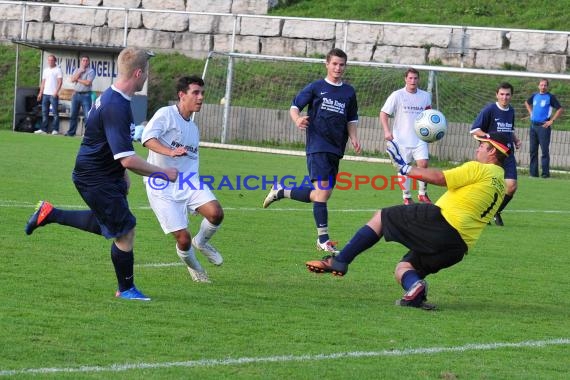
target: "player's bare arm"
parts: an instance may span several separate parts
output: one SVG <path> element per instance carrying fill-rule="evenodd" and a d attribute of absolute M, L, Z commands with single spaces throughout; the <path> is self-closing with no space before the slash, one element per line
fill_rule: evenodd
<path fill-rule="evenodd" d="M 183 156 L 187 154 L 187 149 L 184 147 L 178 147 L 173 149 L 163 144 L 156 138 L 152 138 L 144 142 L 143 146 L 155 152 L 166 156 L 173 157 Z"/>
<path fill-rule="evenodd" d="M 524 104 L 527 111 L 530 119 L 532 112 L 532 105 L 530 105 L 526 100 Z"/>
<path fill-rule="evenodd" d="M 147 176 L 158 172 L 162 172 L 166 174 L 171 182 L 175 182 L 178 176 L 178 170 L 174 168 L 162 168 L 151 164 L 146 161 L 134 153 L 133 155 L 128 156 L 120 159 L 121 165 L 125 168 L 130 170 L 137 174 L 144 176 Z"/>
<path fill-rule="evenodd" d="M 517 135 L 513 133 L 513 139 L 515 147 L 517 150 L 521 148 L 522 144 L 522 141 L 519 139 Z"/>
<path fill-rule="evenodd" d="M 57 85 L 55 93 L 53 96 L 58 98 L 63 82 L 62 78 L 58 78 L 57 83 Z"/>
<path fill-rule="evenodd" d="M 412 167 L 408 174 L 408 176 L 434 185 L 446 187 L 447 185 L 445 177 L 442 171 L 438 169 L 430 168 L 426 168 Z"/>
<path fill-rule="evenodd" d="M 390 141 L 393 140 L 393 136 L 391 131 L 390 129 L 389 116 L 388 114 L 384 112 L 380 112 L 379 118 L 384 131 L 384 137 L 386 141 Z"/>
<path fill-rule="evenodd" d="M 361 152 L 361 145 L 357 135 L 357 123 L 355 122 L 349 122 L 347 128 L 349 137 L 354 150 L 358 154 L 362 153 Z"/>
<path fill-rule="evenodd" d="M 487 135 L 487 133 L 486 133 L 480 129 L 475 129 L 477 130 L 472 130 L 470 133 L 474 136 L 482 137 L 486 137 Z"/>
<path fill-rule="evenodd" d="M 299 109 L 293 107 L 291 108 L 290 109 L 290 116 L 292 120 L 299 129 L 303 130 L 307 128 L 309 123 L 308 116 L 301 116 Z"/>

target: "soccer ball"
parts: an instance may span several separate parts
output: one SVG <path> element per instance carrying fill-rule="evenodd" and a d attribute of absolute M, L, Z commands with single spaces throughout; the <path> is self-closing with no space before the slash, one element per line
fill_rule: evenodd
<path fill-rule="evenodd" d="M 433 109 L 427 109 L 420 113 L 415 120 L 414 125 L 415 131 L 418 137 L 422 140 L 429 143 L 441 140 L 447 132 L 447 122 L 445 116 L 440 111 Z"/>

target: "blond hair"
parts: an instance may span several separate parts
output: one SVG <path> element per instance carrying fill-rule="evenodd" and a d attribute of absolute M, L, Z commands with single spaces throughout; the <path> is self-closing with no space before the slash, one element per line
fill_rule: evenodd
<path fill-rule="evenodd" d="M 147 68 L 148 62 L 151 56 L 146 51 L 131 47 L 127 47 L 121 51 L 118 57 L 118 73 L 119 77 L 126 79 L 134 75 L 136 70 L 140 69 L 146 72 Z"/>

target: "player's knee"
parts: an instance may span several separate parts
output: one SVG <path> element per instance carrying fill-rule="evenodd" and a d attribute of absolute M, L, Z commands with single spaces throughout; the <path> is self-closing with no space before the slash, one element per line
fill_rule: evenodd
<path fill-rule="evenodd" d="M 381 210 L 377 210 L 367 224 L 378 236 L 380 236 L 382 227 L 381 216 Z"/>
<path fill-rule="evenodd" d="M 175 235 L 176 240 L 178 248 L 184 251 L 186 251 L 190 249 L 191 245 L 191 237 L 188 231 L 178 231 Z"/>
<path fill-rule="evenodd" d="M 315 188 L 310 194 L 310 201 L 313 202 L 322 202 L 326 203 L 330 198 L 332 194 L 332 189 L 330 186 L 328 180 L 327 182 L 323 182 L 320 184 L 314 183 L 312 184 L 316 187 Z"/>
<path fill-rule="evenodd" d="M 211 223 L 215 225 L 217 225 L 221 224 L 224 218 L 224 213 L 222 208 L 218 206 L 210 215 L 206 216 L 206 219 Z"/>
<path fill-rule="evenodd" d="M 394 276 L 397 282 L 400 283 L 402 278 L 403 274 L 410 270 L 415 270 L 415 268 L 408 262 L 399 262 L 396 267 L 394 272 Z"/>

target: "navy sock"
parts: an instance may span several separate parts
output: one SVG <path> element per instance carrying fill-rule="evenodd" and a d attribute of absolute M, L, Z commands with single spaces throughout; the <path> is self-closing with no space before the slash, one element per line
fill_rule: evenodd
<path fill-rule="evenodd" d="M 376 244 L 380 239 L 380 238 L 372 228 L 367 225 L 365 225 L 359 229 L 342 250 L 335 258 L 335 260 L 341 262 L 349 264 L 362 252 L 366 250 Z"/>
<path fill-rule="evenodd" d="M 101 235 L 101 230 L 100 226 L 91 210 L 82 210 L 78 211 L 72 210 L 62 210 L 54 208 L 46 219 L 46 223 L 56 223 L 76 228 L 88 232 Z"/>
<path fill-rule="evenodd" d="M 313 204 L 313 213 L 318 233 L 320 243 L 324 243 L 329 240 L 328 229 L 328 211 L 326 202 L 318 202 L 314 201 Z"/>
<path fill-rule="evenodd" d="M 402 288 L 406 291 L 410 289 L 413 284 L 421 279 L 418 274 L 415 270 L 407 270 L 402 276 L 401 280 L 401 284 Z"/>
<path fill-rule="evenodd" d="M 113 241 L 111 248 L 111 258 L 114 266 L 120 292 L 130 289 L 134 286 L 134 255 L 132 250 L 128 252 L 123 251 L 118 248 Z"/>
<path fill-rule="evenodd" d="M 291 190 L 291 194 L 290 195 L 291 199 L 302 202 L 306 203 L 310 203 L 311 202 L 310 198 L 310 194 L 313 190 L 312 188 L 308 187 L 303 187 L 301 188 L 295 188 Z"/>

